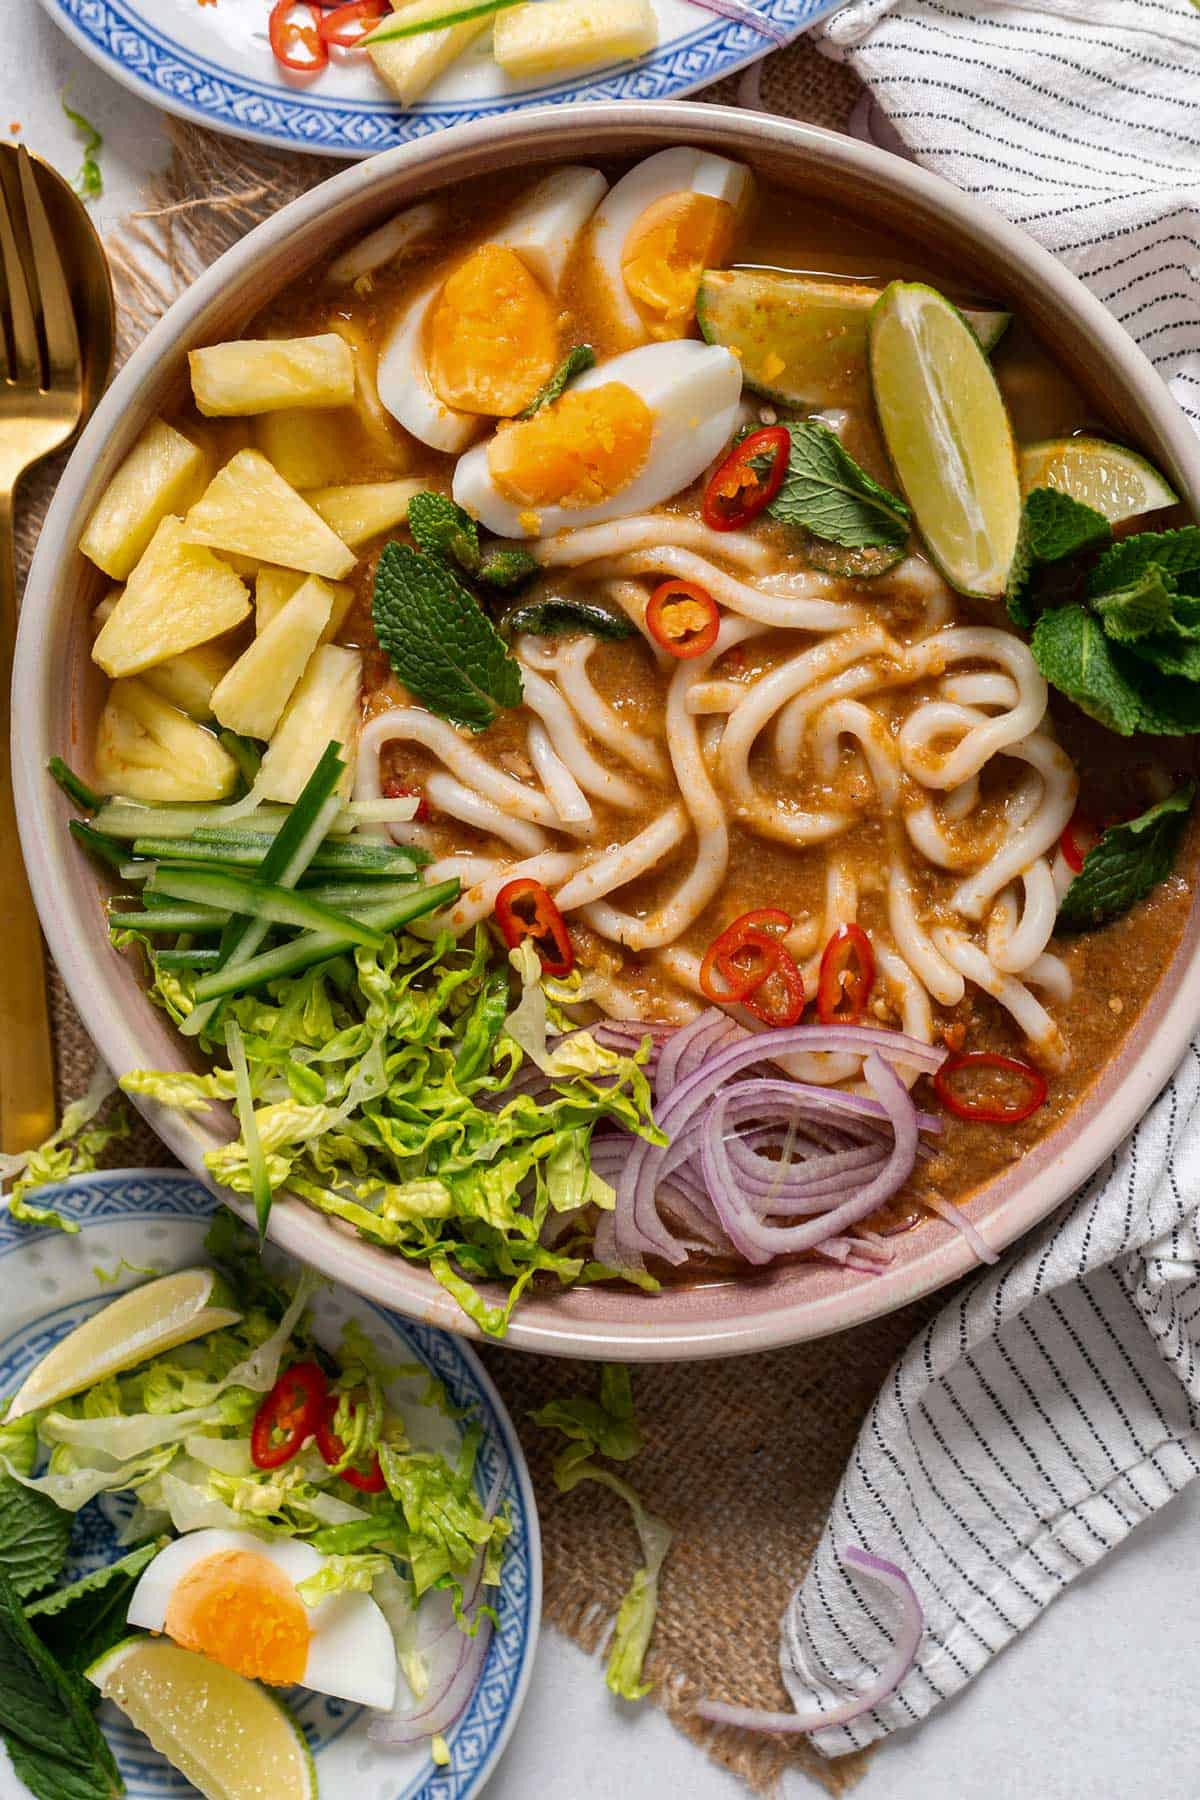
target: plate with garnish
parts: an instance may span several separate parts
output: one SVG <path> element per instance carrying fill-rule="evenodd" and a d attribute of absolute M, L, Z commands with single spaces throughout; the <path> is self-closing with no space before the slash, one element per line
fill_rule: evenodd
<path fill-rule="evenodd" d="M 465 1800 L 480 1793 L 516 1722 L 532 1670 L 540 1608 L 540 1544 L 535 1504 L 515 1430 L 486 1374 L 462 1341 L 405 1321 L 276 1257 L 260 1263 L 253 1236 L 184 1173 L 148 1169 L 78 1177 L 54 1194 L 61 1230 L 0 1220 L 6 1313 L 0 1346 L 0 1675 L 0 1797 L 53 1793 L 165 1800 L 199 1793 L 211 1800 L 315 1800 L 352 1793 L 364 1800 Z"/>
<path fill-rule="evenodd" d="M 497 116 L 544 102 L 671 99 L 690 94 L 781 46 L 832 9 L 835 0 L 560 0 L 294 0 L 61 0 L 42 0 L 49 14 L 93 61 L 146 100 L 191 121 L 276 147 L 351 158 L 363 157 L 451 125 Z"/>

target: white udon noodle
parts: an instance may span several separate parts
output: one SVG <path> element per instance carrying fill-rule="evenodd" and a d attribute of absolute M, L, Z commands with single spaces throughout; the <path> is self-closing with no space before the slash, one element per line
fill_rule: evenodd
<path fill-rule="evenodd" d="M 970 985 L 991 996 L 1010 1016 L 1040 1062 L 1059 1071 L 1071 1052 L 1048 1007 L 1071 998 L 1068 964 L 1047 949 L 1070 872 L 1057 846 L 1076 799 L 1077 775 L 1048 726 L 1046 685 L 1025 643 L 1001 627 L 955 624 L 956 599 L 924 559 L 912 557 L 848 602 L 836 582 L 805 571 L 778 572 L 773 551 L 750 534 L 716 534 L 695 517 L 662 513 L 564 532 L 533 547 L 541 566 L 624 610 L 669 678 L 661 734 L 614 706 L 592 682 L 593 638 L 518 641 L 524 688 L 525 755 L 500 768 L 470 736 L 414 705 L 396 706 L 369 721 L 360 740 L 356 796 L 379 797 L 381 751 L 394 741 L 414 744 L 438 765 L 424 788 L 435 813 L 485 835 L 494 849 L 446 848 L 447 827 L 394 826 L 397 838 L 432 849 L 431 878 L 459 875 L 463 895 L 438 921 L 460 931 L 488 916 L 504 881 L 530 875 L 614 950 L 588 973 L 589 991 L 612 1016 L 690 1016 L 700 993 L 700 958 L 680 941 L 721 890 L 730 869 L 730 824 L 825 860 L 824 906 L 798 919 L 787 941 L 813 993 L 823 946 L 837 926 L 857 921 L 861 894 L 854 866 L 838 843 L 862 815 L 861 794 L 873 796 L 885 850 L 873 879 L 884 899 L 887 926 L 872 927 L 880 1010 L 890 1006 L 907 1032 L 928 1043 L 934 1034 L 933 1003 L 956 1006 Z M 668 576 L 700 582 L 724 610 L 718 638 L 708 653 L 675 663 L 647 638 L 644 613 L 652 584 Z M 796 633 L 796 650 L 753 674 L 712 675 L 727 650 L 782 630 Z M 825 1084 L 859 1079 L 861 1057 L 823 1054 L 790 1058 L 789 1073 Z M 651 912 L 636 912 L 620 900 L 628 884 L 678 860 L 683 873 Z M 927 907 L 913 873 L 924 862 L 959 877 L 948 901 Z M 668 1001 L 652 1005 L 628 978 L 625 951 L 665 976 Z M 823 792 L 811 805 L 793 795 L 806 760 Z M 895 600 L 909 622 L 906 641 L 882 624 Z M 646 792 L 663 792 L 661 809 L 645 822 Z M 848 775 L 861 799 L 844 803 Z"/>

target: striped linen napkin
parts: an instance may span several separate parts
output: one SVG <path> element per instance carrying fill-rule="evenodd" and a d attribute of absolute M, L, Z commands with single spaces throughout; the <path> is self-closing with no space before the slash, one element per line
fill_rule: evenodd
<path fill-rule="evenodd" d="M 901 1565 L 918 1593 L 926 1623 L 915 1661 L 893 1696 L 849 1725 L 816 1733 L 818 1748 L 836 1755 L 917 1721 L 970 1680 L 1061 1591 L 1200 1472 L 1200 1046 L 1195 1045 L 1135 1133 L 1071 1203 L 960 1294 L 922 1334 L 893 1371 L 866 1421 L 811 1567 L 786 1620 L 780 1661 L 793 1700 L 806 1713 L 831 1711 L 887 1664 L 899 1613 L 887 1593 L 843 1568 L 841 1552 L 855 1544 Z M 1137 340 L 1200 430 L 1200 15 L 1187 0 L 1046 0 L 994 5 L 987 0 L 853 0 L 816 34 L 822 50 L 853 65 L 910 155 L 1019 222 L 1085 280 Z"/>

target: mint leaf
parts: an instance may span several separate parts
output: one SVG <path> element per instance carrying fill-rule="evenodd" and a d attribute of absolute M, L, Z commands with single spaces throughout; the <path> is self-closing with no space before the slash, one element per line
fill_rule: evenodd
<path fill-rule="evenodd" d="M 72 1524 L 72 1515 L 57 1506 L 48 1496 L 29 1490 L 5 1472 L 0 1475 L 0 1570 L 10 1581 L 17 1595 L 23 1599 L 52 1583 L 62 1571 Z M 37 1457 L 37 1439 L 33 1415 L 12 1423 L 0 1425 L 0 1453 L 20 1474 L 32 1475 Z"/>
<path fill-rule="evenodd" d="M 520 419 L 530 418 L 541 409 L 559 399 L 570 383 L 580 375 L 593 368 L 596 360 L 593 348 L 585 343 L 573 347 L 527 407 L 515 416 Z"/>
<path fill-rule="evenodd" d="M 1127 586 L 1105 594 L 1095 601 L 1095 609 L 1102 621 L 1106 634 L 1116 642 L 1131 645 L 1148 636 L 1166 633 L 1186 639 L 1200 634 L 1190 626 L 1176 627 L 1174 579 L 1156 564 L 1150 564 L 1143 573 Z"/>
<path fill-rule="evenodd" d="M 419 550 L 431 555 L 440 555 L 458 564 L 468 575 L 479 573 L 482 559 L 476 522 L 448 496 L 431 491 L 414 494 L 409 503 L 407 518 L 408 528 Z"/>
<path fill-rule="evenodd" d="M 1037 488 L 1025 497 L 1019 533 L 1006 591 L 1007 610 L 1016 625 L 1030 627 L 1038 610 L 1031 595 L 1038 568 L 1058 563 L 1083 551 L 1111 541 L 1111 524 L 1101 513 L 1054 488 Z"/>
<path fill-rule="evenodd" d="M 442 560 L 393 541 L 383 549 L 375 574 L 372 611 L 377 637 L 398 679 L 434 713 L 478 732 L 493 722 L 500 708 L 520 705 L 522 686 L 519 667 L 473 595 Z"/>
<path fill-rule="evenodd" d="M 169 1540 L 165 1536 L 141 1546 L 116 1561 L 26 1606 L 25 1615 L 44 1645 L 66 1671 L 80 1673 L 129 1634 L 126 1618 L 130 1598 L 142 1572 Z"/>
<path fill-rule="evenodd" d="M 527 551 L 518 547 L 493 547 L 484 552 L 482 563 L 478 572 L 478 580 L 505 591 L 515 588 L 540 571 L 540 563 Z"/>
<path fill-rule="evenodd" d="M 1086 929 L 1123 914 L 1169 874 L 1195 797 L 1195 782 L 1188 782 L 1134 820 L 1108 828 L 1085 858 L 1081 872 L 1073 879 L 1060 905 L 1057 924 L 1072 929 Z"/>
<path fill-rule="evenodd" d="M 1139 732 L 1157 735 L 1189 735 L 1200 731 L 1200 683 L 1152 667 L 1131 652 L 1107 640 L 1099 616 L 1078 603 L 1042 614 L 1030 639 L 1034 658 L 1046 679 L 1100 724 L 1124 737 Z"/>
<path fill-rule="evenodd" d="M 112 1800 L 126 1791 L 110 1751 L 89 1709 L 80 1680 L 62 1669 L 26 1621 L 12 1583 L 0 1573 L 0 1728 L 18 1777 L 37 1800 Z"/>
<path fill-rule="evenodd" d="M 806 527 L 818 536 L 851 549 L 879 545 L 902 547 L 908 535 L 911 512 L 903 500 L 876 482 L 851 456 L 828 426 L 814 419 L 786 424 L 792 442 L 788 470 L 781 488 L 766 510 L 784 523 Z"/>
<path fill-rule="evenodd" d="M 553 599 L 516 608 L 506 614 L 501 622 L 501 627 L 507 637 L 525 633 L 548 637 L 570 632 L 587 633 L 599 639 L 618 640 L 636 635 L 636 628 L 627 617 L 590 603 L 566 599 Z"/>
<path fill-rule="evenodd" d="M 1165 573 L 1178 576 L 1200 572 L 1200 528 L 1194 525 L 1163 533 L 1141 533 L 1128 537 L 1113 545 L 1093 568 L 1088 583 L 1088 594 L 1094 598 L 1135 582 L 1152 563 Z"/>

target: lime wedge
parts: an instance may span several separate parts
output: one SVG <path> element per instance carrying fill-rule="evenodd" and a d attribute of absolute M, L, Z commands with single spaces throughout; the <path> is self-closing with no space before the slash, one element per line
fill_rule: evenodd
<path fill-rule="evenodd" d="M 276 1697 L 260 1686 L 206 1658 L 157 1637 L 130 1637 L 88 1667 L 85 1675 L 208 1800 L 317 1800 L 316 1770 L 301 1730 Z"/>
<path fill-rule="evenodd" d="M 1142 514 L 1176 504 L 1178 497 L 1152 465 L 1135 451 L 1091 436 L 1041 441 L 1021 450 L 1020 469 L 1023 493 L 1038 487 L 1052 487 L 1098 510 L 1114 524 Z"/>
<path fill-rule="evenodd" d="M 1002 596 L 1016 543 L 1022 505 L 1015 446 L 1005 404 L 981 344 L 962 314 L 943 296 L 926 285 L 895 282 L 886 289 L 871 314 L 869 329 L 870 374 L 877 413 L 890 456 L 931 556 L 951 585 L 964 594 L 986 598 Z"/>
<path fill-rule="evenodd" d="M 28 1376 L 8 1411 L 10 1421 L 76 1394 L 101 1380 L 202 1335 L 238 1323 L 242 1315 L 227 1304 L 232 1297 L 224 1281 L 211 1269 L 197 1268 L 174 1273 L 130 1290 L 90 1317 L 56 1345 Z"/>
<path fill-rule="evenodd" d="M 697 320 L 704 339 L 731 349 L 740 359 L 745 385 L 780 404 L 825 407 L 863 405 L 867 399 L 867 336 L 869 316 L 881 289 L 861 282 L 804 276 L 773 270 L 706 270 L 697 297 Z M 992 349 L 1006 328 L 1011 315 L 1003 312 L 972 312 L 965 315 L 986 351 Z"/>

